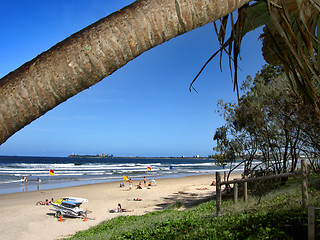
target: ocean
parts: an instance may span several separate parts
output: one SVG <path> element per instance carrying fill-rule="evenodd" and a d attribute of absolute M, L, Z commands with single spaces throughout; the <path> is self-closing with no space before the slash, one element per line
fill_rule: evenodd
<path fill-rule="evenodd" d="M 123 180 L 125 175 L 134 180 L 143 179 L 144 175 L 148 179 L 173 178 L 195 175 L 213 174 L 213 178 L 216 171 L 227 171 L 229 170 L 216 165 L 214 159 L 190 158 L 101 158 L 69 157 L 34 157 L 12 156 L 0 156 L 0 194 L 19 192 L 35 191 L 81 185 Z M 54 171 L 54 175 L 49 174 L 50 169 Z M 26 177 L 28 182 L 20 180 Z M 36 181 L 39 177 L 40 182 Z"/>

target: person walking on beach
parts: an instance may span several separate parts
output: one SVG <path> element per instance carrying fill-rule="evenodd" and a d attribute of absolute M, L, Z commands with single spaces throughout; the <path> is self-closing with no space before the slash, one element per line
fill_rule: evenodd
<path fill-rule="evenodd" d="M 132 181 L 130 177 L 129 182 L 129 190 L 133 189 L 132 188 Z"/>
<path fill-rule="evenodd" d="M 144 177 L 144 185 L 146 188 L 146 177 Z"/>

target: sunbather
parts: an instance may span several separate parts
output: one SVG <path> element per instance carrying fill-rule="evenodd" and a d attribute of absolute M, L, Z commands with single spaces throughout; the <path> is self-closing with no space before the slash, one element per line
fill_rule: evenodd
<path fill-rule="evenodd" d="M 120 202 L 117 207 L 117 208 L 109 210 L 109 213 L 113 213 L 128 212 L 132 212 L 133 210 L 124 209 L 122 208 Z"/>
<path fill-rule="evenodd" d="M 49 201 L 48 200 L 47 198 L 43 203 L 43 201 L 39 201 L 35 204 L 38 205 L 50 205 Z"/>
<path fill-rule="evenodd" d="M 210 190 L 207 188 L 196 188 L 196 190 Z"/>
<path fill-rule="evenodd" d="M 140 198 L 135 198 L 131 199 L 126 199 L 129 201 L 142 201 L 142 199 Z"/>

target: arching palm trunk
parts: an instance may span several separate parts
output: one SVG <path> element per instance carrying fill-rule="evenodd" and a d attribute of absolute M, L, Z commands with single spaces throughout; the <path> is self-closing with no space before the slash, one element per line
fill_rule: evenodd
<path fill-rule="evenodd" d="M 13 134 L 48 111 L 69 98 L 95 84 L 147 50 L 177 36 L 218 19 L 237 9 L 251 0 L 138 0 L 129 6 L 110 15 L 71 36 L 4 77 L 0 81 L 0 144 L 4 142 Z"/>

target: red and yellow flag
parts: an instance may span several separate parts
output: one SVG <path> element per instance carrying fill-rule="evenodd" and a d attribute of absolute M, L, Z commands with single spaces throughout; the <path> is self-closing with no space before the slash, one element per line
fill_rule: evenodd
<path fill-rule="evenodd" d="M 151 171 L 151 167 L 149 165 L 147 168 L 148 171 Z"/>
<path fill-rule="evenodd" d="M 54 172 L 51 168 L 49 172 L 50 175 L 54 175 Z"/>

